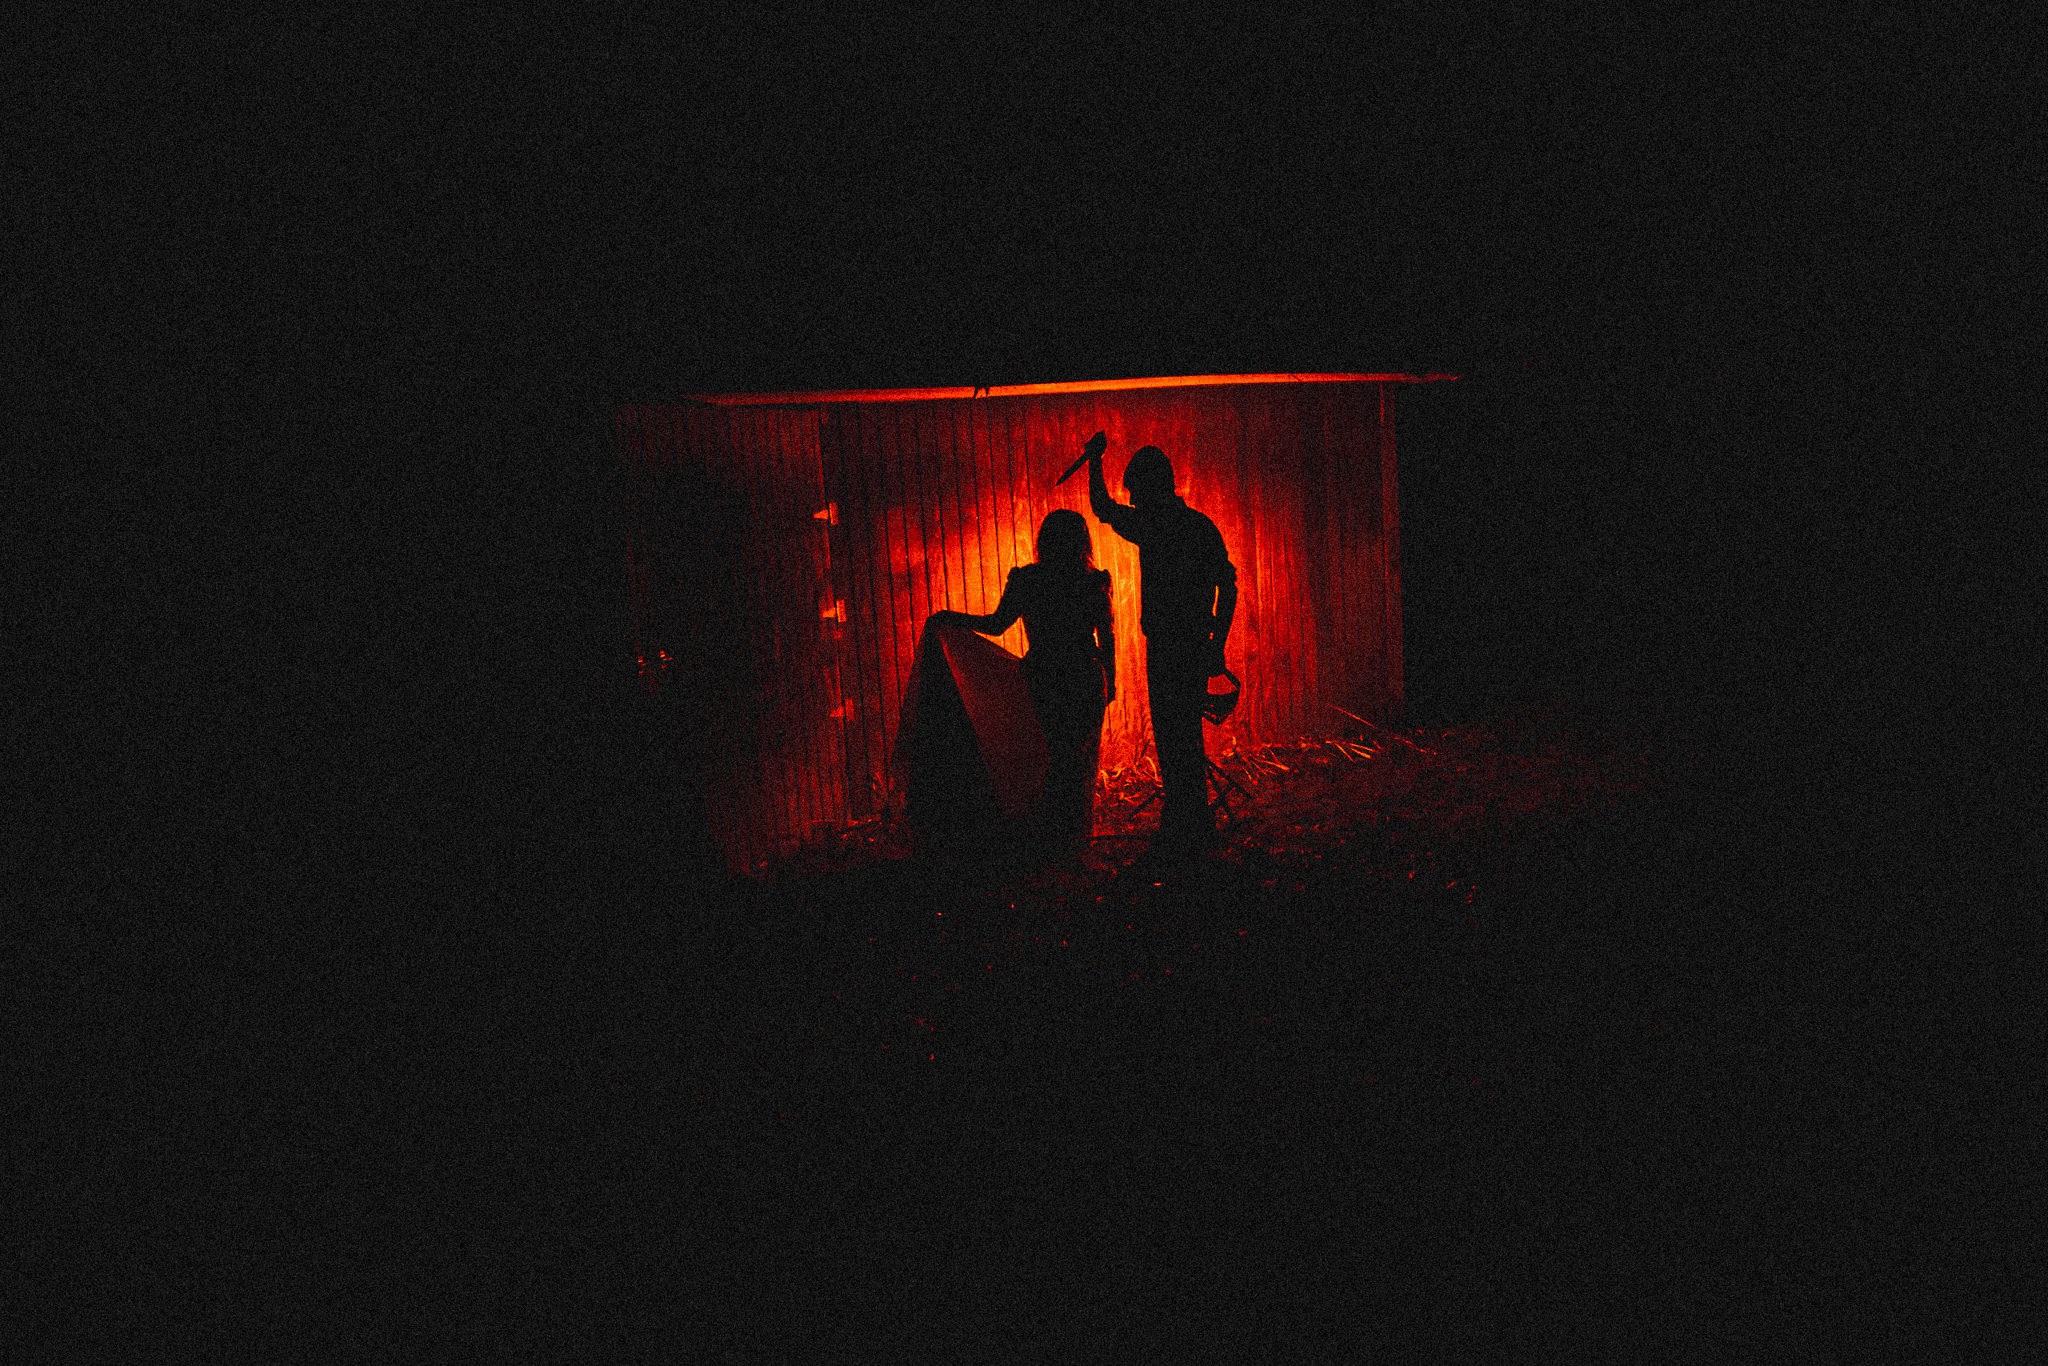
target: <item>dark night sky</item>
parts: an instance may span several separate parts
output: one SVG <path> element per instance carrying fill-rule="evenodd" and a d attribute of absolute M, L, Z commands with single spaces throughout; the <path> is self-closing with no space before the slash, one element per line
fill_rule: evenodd
<path fill-rule="evenodd" d="M 1965 372 L 1959 349 L 1911 356 L 1884 323 L 1983 282 L 1997 253 L 1964 248 L 1966 218 L 2017 214 L 2009 195 L 1965 203 L 1957 181 L 2012 156 L 2011 138 L 1958 112 L 2014 78 L 1994 34 L 1895 12 L 1849 30 L 1817 17 L 1667 31 L 1621 15 L 1489 24 L 1455 11 L 1056 25 L 1038 17 L 656 19 L 643 5 L 593 4 L 551 26 L 450 27 L 306 14 L 287 32 L 210 33 L 166 18 L 113 38 L 47 42 L 21 87 L 61 155 L 27 176 L 14 207 L 48 232 L 17 309 L 43 366 L 31 401 L 80 452 L 52 485 L 89 530 L 57 559 L 106 564 L 133 591 L 122 633 L 139 681 L 200 645 L 234 667 L 189 666 L 207 706 L 233 711 L 276 693 L 296 722 L 393 745 L 495 676 L 503 688 L 571 696 L 623 658 L 618 477 L 603 417 L 616 403 L 719 388 L 998 382 L 1233 370 L 1441 368 L 1468 378 L 1412 397 L 1400 417 L 1411 691 L 1418 700 L 1539 691 L 1557 681 L 1692 699 L 1790 692 L 1846 629 L 1817 615 L 1815 585 L 1859 562 L 1857 520 L 1896 514 L 1960 467 L 1900 442 L 1866 392 L 1916 399 Z M 1912 477 L 1861 480 L 1876 448 Z M 135 452 L 136 479 L 101 477 L 114 452 Z"/>

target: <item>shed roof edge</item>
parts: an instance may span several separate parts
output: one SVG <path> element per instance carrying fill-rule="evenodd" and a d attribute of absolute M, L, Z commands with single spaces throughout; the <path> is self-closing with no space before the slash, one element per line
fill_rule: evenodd
<path fill-rule="evenodd" d="M 1154 377 L 1041 383 L 1015 385 L 863 389 L 683 395 L 685 401 L 727 406 L 800 405 L 834 403 L 891 402 L 1114 391 L 1119 390 L 1263 384 L 1365 382 L 1426 383 L 1455 380 L 1458 375 L 1437 373 L 1418 375 L 1403 373 L 1267 373 Z"/>

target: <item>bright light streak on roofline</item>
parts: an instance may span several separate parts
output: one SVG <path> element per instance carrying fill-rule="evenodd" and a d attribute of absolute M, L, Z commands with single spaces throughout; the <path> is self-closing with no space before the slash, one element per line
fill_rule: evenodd
<path fill-rule="evenodd" d="M 1262 384 L 1367 382 L 1428 383 L 1455 380 L 1458 375 L 1437 373 L 1418 375 L 1402 373 L 1264 373 L 1158 377 L 1039 383 L 985 387 L 939 387 L 710 394 L 685 395 L 686 400 L 727 406 L 816 404 L 821 403 L 918 401 L 1113 391 L 1120 390 Z"/>

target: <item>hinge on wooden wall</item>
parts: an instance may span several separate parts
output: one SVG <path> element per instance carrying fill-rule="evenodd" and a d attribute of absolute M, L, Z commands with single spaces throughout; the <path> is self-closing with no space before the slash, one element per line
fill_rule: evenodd
<path fill-rule="evenodd" d="M 813 519 L 823 521 L 830 525 L 838 525 L 839 521 L 837 503 L 828 503 L 826 507 L 817 511 L 812 514 Z"/>

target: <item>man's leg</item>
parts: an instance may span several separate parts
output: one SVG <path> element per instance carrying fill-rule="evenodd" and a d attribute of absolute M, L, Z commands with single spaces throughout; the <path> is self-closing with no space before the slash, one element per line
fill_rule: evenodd
<path fill-rule="evenodd" d="M 1195 652 L 1161 651 L 1148 646 L 1148 679 L 1154 740 L 1164 788 L 1161 831 L 1176 834 L 1203 834 L 1213 830 L 1213 817 L 1208 806 L 1201 695 L 1207 688 L 1199 657 Z"/>

